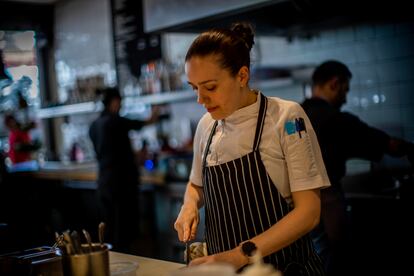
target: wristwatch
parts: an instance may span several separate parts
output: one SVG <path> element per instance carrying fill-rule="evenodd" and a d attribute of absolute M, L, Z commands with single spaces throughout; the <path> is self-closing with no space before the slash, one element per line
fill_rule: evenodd
<path fill-rule="evenodd" d="M 250 241 L 243 242 L 241 246 L 241 250 L 244 255 L 248 257 L 252 257 L 254 252 L 257 250 L 257 246 L 253 242 L 249 240 Z"/>

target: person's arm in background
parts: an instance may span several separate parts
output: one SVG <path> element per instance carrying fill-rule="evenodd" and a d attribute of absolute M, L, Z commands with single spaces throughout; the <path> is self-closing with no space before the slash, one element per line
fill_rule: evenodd
<path fill-rule="evenodd" d="M 21 130 L 24 131 L 29 131 L 37 127 L 37 126 L 36 122 L 32 121 L 28 123 L 21 126 Z"/>
<path fill-rule="evenodd" d="M 413 143 L 404 140 L 400 138 L 394 137 L 390 137 L 390 138 L 387 149 L 386 148 L 386 153 L 394 157 L 402 157 L 406 155 L 411 151 L 414 145 Z"/>
<path fill-rule="evenodd" d="M 347 151 L 350 155 L 349 157 L 357 157 L 367 159 L 373 161 L 379 161 L 385 153 L 393 157 L 400 158 L 406 156 L 413 166 L 414 164 L 414 145 L 413 143 L 400 138 L 390 136 L 382 130 L 370 126 L 354 115 L 343 111 L 341 115 L 340 125 L 343 126 L 344 134 L 342 135 L 346 135 L 349 147 Z"/>
<path fill-rule="evenodd" d="M 41 144 L 40 141 L 36 140 L 36 141 L 24 143 L 15 143 L 14 146 L 14 150 L 20 152 L 28 152 L 35 151 L 41 148 Z"/>
<path fill-rule="evenodd" d="M 140 130 L 142 127 L 156 123 L 163 119 L 166 119 L 168 116 L 160 114 L 160 107 L 158 106 L 153 106 L 151 112 L 151 117 L 146 120 L 136 120 L 124 118 L 126 120 L 124 120 L 127 125 L 127 129 L 129 129 Z"/>
<path fill-rule="evenodd" d="M 152 106 L 151 115 L 149 119 L 145 121 L 145 125 L 148 125 L 156 123 L 162 120 L 168 119 L 169 118 L 169 114 L 162 114 L 161 109 L 162 111 L 162 107 L 157 105 L 153 105 L 155 106 Z"/>
<path fill-rule="evenodd" d="M 391 137 L 388 144 L 386 151 L 387 154 L 393 157 L 401 157 L 399 158 L 406 156 L 409 161 L 414 168 L 414 143 L 401 139 L 402 138 Z"/>
<path fill-rule="evenodd" d="M 408 147 L 407 148 L 407 153 L 406 155 L 408 160 L 410 161 L 412 168 L 414 168 L 414 143 L 409 143 Z"/>

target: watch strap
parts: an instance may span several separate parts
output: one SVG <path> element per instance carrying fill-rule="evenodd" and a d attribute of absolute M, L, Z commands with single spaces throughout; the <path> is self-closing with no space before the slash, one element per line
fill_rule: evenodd
<path fill-rule="evenodd" d="M 248 257 L 252 257 L 254 253 L 257 249 L 257 246 L 250 240 L 243 243 L 242 242 L 241 249 L 243 254 Z"/>

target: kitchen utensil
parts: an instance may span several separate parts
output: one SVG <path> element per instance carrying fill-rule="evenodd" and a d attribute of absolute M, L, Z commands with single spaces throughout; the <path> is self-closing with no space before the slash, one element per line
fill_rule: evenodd
<path fill-rule="evenodd" d="M 185 242 L 186 258 L 186 265 L 188 266 L 190 262 L 190 258 L 191 254 L 190 253 L 189 242 L 187 242 L 189 241 Z"/>
<path fill-rule="evenodd" d="M 91 237 L 89 233 L 89 232 L 84 229 L 82 231 L 86 240 L 88 245 L 89 245 L 89 252 L 92 252 L 92 242 Z"/>
<path fill-rule="evenodd" d="M 97 276 L 110 276 L 109 261 L 109 247 L 104 244 L 94 243 L 96 244 L 92 244 L 92 252 L 90 252 L 85 248 L 90 248 L 90 244 L 82 244 L 83 252 L 87 252 L 82 254 L 63 255 L 62 260 L 63 272 L 64 276 L 88 276 L 92 275 Z"/>
<path fill-rule="evenodd" d="M 21 276 L 40 275 L 44 275 L 63 276 L 62 268 L 61 253 L 57 248 L 46 246 L 43 246 L 0 255 L 0 275 L 17 275 Z"/>
<path fill-rule="evenodd" d="M 66 249 L 66 254 L 74 254 L 75 252 L 69 230 L 68 230 L 64 232 L 63 235 L 64 244 Z"/>
<path fill-rule="evenodd" d="M 64 242 L 63 235 L 59 235 L 56 231 L 55 233 L 55 242 L 52 247 L 52 250 L 56 250 L 58 247 L 63 245 L 63 240 Z"/>
<path fill-rule="evenodd" d="M 98 229 L 99 237 L 99 241 L 102 247 L 104 244 L 104 238 L 105 224 L 106 223 L 102 222 L 100 223 L 99 224 Z"/>
<path fill-rule="evenodd" d="M 81 243 L 79 235 L 77 232 L 78 231 L 73 230 L 71 234 L 71 239 L 73 246 L 75 255 L 76 254 L 82 254 L 83 252 L 81 245 Z"/>

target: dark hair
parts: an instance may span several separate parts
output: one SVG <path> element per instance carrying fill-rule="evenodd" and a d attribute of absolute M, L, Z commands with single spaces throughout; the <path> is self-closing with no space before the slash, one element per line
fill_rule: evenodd
<path fill-rule="evenodd" d="M 102 94 L 102 103 L 103 103 L 105 108 L 109 106 L 109 105 L 113 99 L 122 99 L 122 98 L 118 89 L 116 88 L 105 88 L 103 89 L 99 89 L 97 92 L 97 94 Z"/>
<path fill-rule="evenodd" d="M 219 61 L 222 68 L 228 69 L 233 76 L 236 75 L 242 66 L 246 66 L 250 69 L 250 51 L 254 44 L 254 32 L 252 26 L 248 23 L 242 22 L 232 24 L 231 29 L 213 29 L 202 33 L 194 40 L 186 54 L 185 61 L 187 61 L 194 56 L 199 56 L 204 57 L 213 54 L 219 55 Z"/>
<path fill-rule="evenodd" d="M 344 64 L 338 61 L 334 60 L 329 60 L 322 63 L 315 69 L 313 73 L 312 78 L 313 85 L 318 85 L 326 83 L 326 82 L 335 77 L 338 77 L 340 81 L 348 80 L 352 78 L 352 74 L 348 67 Z"/>
<path fill-rule="evenodd" d="M 13 121 L 17 122 L 16 118 L 11 114 L 6 114 L 4 117 L 4 124 L 6 125 L 10 123 L 12 121 Z"/>
<path fill-rule="evenodd" d="M 16 118 L 13 114 L 6 114 L 4 117 L 4 123 L 7 127 L 12 121 L 15 122 L 18 126 L 19 124 Z"/>

